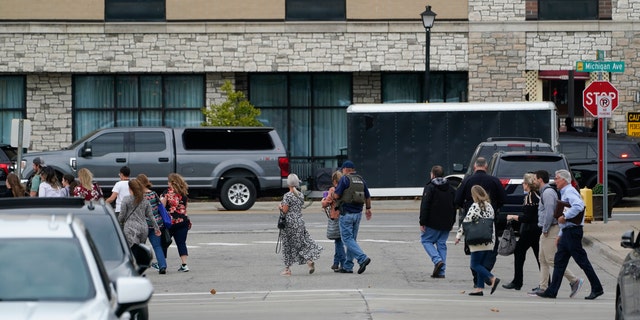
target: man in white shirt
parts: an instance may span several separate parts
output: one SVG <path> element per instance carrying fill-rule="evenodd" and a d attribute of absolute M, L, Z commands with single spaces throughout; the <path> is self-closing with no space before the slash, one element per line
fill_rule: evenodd
<path fill-rule="evenodd" d="M 119 174 L 120 180 L 114 186 L 112 190 L 111 196 L 105 201 L 108 203 L 112 203 L 115 199 L 115 209 L 116 217 L 119 215 L 121 207 L 122 200 L 130 194 L 129 187 L 128 183 L 130 174 L 130 170 L 126 165 L 120 168 Z"/>

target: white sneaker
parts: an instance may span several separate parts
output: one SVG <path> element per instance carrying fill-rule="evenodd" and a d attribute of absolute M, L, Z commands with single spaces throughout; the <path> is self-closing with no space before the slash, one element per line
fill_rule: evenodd
<path fill-rule="evenodd" d="M 571 283 L 571 293 L 569 297 L 572 298 L 579 292 L 581 288 L 584 283 L 584 279 L 580 278 L 573 283 Z"/>
<path fill-rule="evenodd" d="M 188 266 L 186 265 L 182 265 L 178 270 L 178 271 L 183 272 L 188 272 L 189 270 Z"/>

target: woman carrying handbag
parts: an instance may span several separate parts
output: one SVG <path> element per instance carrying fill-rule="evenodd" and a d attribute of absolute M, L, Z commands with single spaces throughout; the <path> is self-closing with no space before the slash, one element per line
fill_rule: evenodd
<path fill-rule="evenodd" d="M 510 283 L 503 285 L 503 288 L 510 289 L 520 290 L 523 284 L 523 268 L 528 249 L 531 248 L 537 261 L 538 269 L 540 269 L 539 254 L 539 243 L 542 230 L 538 225 L 538 206 L 540 199 L 535 174 L 531 173 L 526 173 L 523 178 L 523 189 L 527 193 L 524 199 L 523 209 L 523 213 L 518 215 L 507 215 L 507 221 L 515 220 L 520 222 L 520 236 L 516 244 L 514 255 L 514 278 Z"/>
<path fill-rule="evenodd" d="M 477 230 L 464 230 L 462 225 L 478 221 L 486 223 L 491 223 L 491 227 L 489 233 L 485 232 L 489 242 L 476 244 L 467 238 L 467 243 L 469 243 L 470 255 L 470 266 L 478 275 L 474 290 L 468 295 L 477 296 L 483 296 L 483 291 L 485 284 L 485 279 L 490 280 L 491 286 L 491 294 L 493 294 L 501 280 L 488 271 L 482 262 L 486 257 L 486 255 L 491 254 L 494 247 L 495 239 L 495 234 L 493 231 L 493 227 L 494 212 L 490 202 L 490 199 L 486 191 L 479 185 L 474 185 L 471 189 L 472 197 L 474 202 L 469 209 L 462 223 L 457 232 L 455 242 L 456 246 L 460 241 L 461 237 L 467 233 L 470 235 L 471 231 Z"/>

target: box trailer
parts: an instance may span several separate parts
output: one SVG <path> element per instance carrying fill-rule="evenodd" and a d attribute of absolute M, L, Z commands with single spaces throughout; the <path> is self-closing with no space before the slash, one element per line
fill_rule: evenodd
<path fill-rule="evenodd" d="M 348 107 L 347 112 L 348 142 L 347 151 L 349 159 L 355 162 L 357 171 L 365 178 L 373 196 L 416 196 L 421 195 L 432 165 L 442 165 L 447 175 L 458 174 L 451 179 L 459 179 L 463 169 L 469 162 L 474 150 L 479 143 L 490 137 L 521 137 L 540 138 L 554 147 L 557 151 L 558 141 L 558 122 L 556 106 L 550 102 L 490 102 L 486 103 L 419 103 L 397 104 L 355 104 Z"/>

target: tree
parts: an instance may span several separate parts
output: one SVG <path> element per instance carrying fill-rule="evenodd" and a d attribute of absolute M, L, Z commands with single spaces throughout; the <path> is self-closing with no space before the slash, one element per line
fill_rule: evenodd
<path fill-rule="evenodd" d="M 208 107 L 203 108 L 201 112 L 205 115 L 205 120 L 201 126 L 239 126 L 256 127 L 264 125 L 256 118 L 262 113 L 259 109 L 254 107 L 246 98 L 243 92 L 239 91 L 234 91 L 231 81 L 227 80 L 221 87 L 222 91 L 227 95 L 227 100 L 218 105 L 214 104 Z"/>

